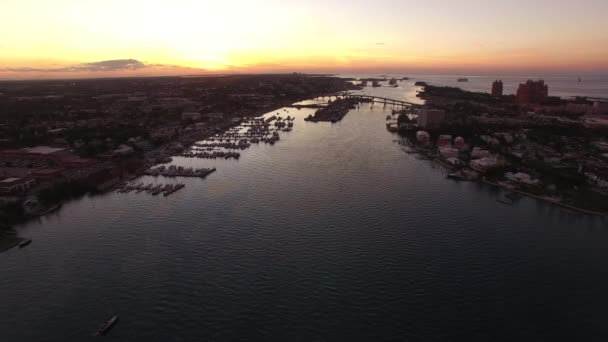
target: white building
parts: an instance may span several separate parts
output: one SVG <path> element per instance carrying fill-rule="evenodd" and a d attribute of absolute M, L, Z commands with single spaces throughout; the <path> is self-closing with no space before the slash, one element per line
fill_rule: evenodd
<path fill-rule="evenodd" d="M 448 146 L 444 146 L 439 148 L 439 151 L 442 157 L 447 158 L 457 158 L 459 155 L 459 149 Z"/>
<path fill-rule="evenodd" d="M 495 158 L 496 157 L 484 157 L 484 158 L 473 160 L 470 163 L 470 167 L 476 171 L 481 172 L 479 173 L 484 173 L 501 166 L 503 165 L 503 163 Z"/>
<path fill-rule="evenodd" d="M 446 115 L 444 110 L 432 109 L 418 109 L 418 126 L 422 128 L 431 128 L 439 126 L 445 119 Z"/>
<path fill-rule="evenodd" d="M 118 149 L 113 150 L 113 155 L 123 156 L 126 155 L 132 154 L 134 151 L 135 150 L 131 147 L 123 144 L 124 145 L 120 145 Z"/>
<path fill-rule="evenodd" d="M 488 157 L 491 157 L 491 153 L 487 150 L 479 148 L 480 147 L 474 147 L 471 153 L 471 158 L 476 159 Z"/>
<path fill-rule="evenodd" d="M 451 146 L 452 144 L 452 136 L 450 135 L 440 135 L 437 142 L 437 145 L 442 146 Z"/>
<path fill-rule="evenodd" d="M 541 182 L 537 179 L 532 179 L 532 177 L 528 174 L 521 172 L 514 173 L 509 172 L 505 173 L 505 178 L 506 178 L 514 182 L 531 185 L 535 185 Z"/>

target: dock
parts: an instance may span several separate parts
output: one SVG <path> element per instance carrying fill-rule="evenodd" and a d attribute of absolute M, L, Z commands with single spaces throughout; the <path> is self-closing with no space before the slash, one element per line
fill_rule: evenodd
<path fill-rule="evenodd" d="M 186 186 L 180 183 L 176 184 L 146 184 L 141 183 L 137 184 L 127 184 L 122 186 L 115 191 L 118 193 L 129 193 L 134 192 L 137 194 L 144 192 L 153 196 L 157 196 L 161 194 L 165 197 L 167 197 L 176 192 L 184 188 Z"/>

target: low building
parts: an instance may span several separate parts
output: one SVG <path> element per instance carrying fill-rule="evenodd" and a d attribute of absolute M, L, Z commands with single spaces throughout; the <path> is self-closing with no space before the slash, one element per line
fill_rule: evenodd
<path fill-rule="evenodd" d="M 450 135 L 440 135 L 437 141 L 437 145 L 440 146 L 451 146 L 452 144 L 452 136 Z"/>
<path fill-rule="evenodd" d="M 536 185 L 540 183 L 539 179 L 534 179 L 528 174 L 521 172 L 514 173 L 509 172 L 505 173 L 505 178 L 506 178 L 511 181 L 518 183 L 530 185 Z"/>
<path fill-rule="evenodd" d="M 445 110 L 431 109 L 418 109 L 418 126 L 422 128 L 435 128 L 445 121 L 446 115 Z"/>
<path fill-rule="evenodd" d="M 58 178 L 62 176 L 65 169 L 61 168 L 37 168 L 39 169 L 35 169 L 30 172 L 30 176 L 39 179 L 49 180 Z"/>
<path fill-rule="evenodd" d="M 447 158 L 456 158 L 458 157 L 460 152 L 459 149 L 448 146 L 444 146 L 439 148 L 439 152 L 442 157 Z"/>
<path fill-rule="evenodd" d="M 491 157 L 491 153 L 487 150 L 479 148 L 480 147 L 475 147 L 471 152 L 471 158 L 476 159 L 484 158 L 487 157 Z"/>
<path fill-rule="evenodd" d="M 591 114 L 593 109 L 590 105 L 582 103 L 569 103 L 565 105 L 565 110 L 570 113 L 580 114 L 585 115 Z"/>
<path fill-rule="evenodd" d="M 473 160 L 469 164 L 472 169 L 481 173 L 485 173 L 491 170 L 499 167 L 503 165 L 503 163 L 495 158 L 496 157 L 484 157 L 484 158 Z"/>
<path fill-rule="evenodd" d="M 182 120 L 185 121 L 196 121 L 200 120 L 202 116 L 201 113 L 197 112 L 183 112 L 181 116 Z"/>

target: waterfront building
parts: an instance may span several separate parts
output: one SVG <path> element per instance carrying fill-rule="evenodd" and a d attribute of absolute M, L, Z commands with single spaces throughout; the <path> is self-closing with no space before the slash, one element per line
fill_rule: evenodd
<path fill-rule="evenodd" d="M 484 158 L 486 157 L 490 157 L 491 155 L 491 154 L 488 150 L 482 149 L 478 147 L 475 147 L 471 153 L 471 158 L 476 159 Z"/>
<path fill-rule="evenodd" d="M 440 155 L 445 158 L 456 158 L 458 157 L 460 152 L 459 149 L 451 147 L 452 146 L 444 146 L 439 148 Z"/>
<path fill-rule="evenodd" d="M 491 91 L 492 96 L 497 97 L 499 97 L 503 95 L 503 84 L 502 80 L 497 80 L 493 82 L 492 87 L 492 93 Z"/>
<path fill-rule="evenodd" d="M 502 166 L 502 163 L 494 157 L 484 157 L 484 158 L 473 160 L 470 162 L 470 166 L 472 169 L 481 173 L 484 173 L 496 168 Z"/>
<path fill-rule="evenodd" d="M 446 116 L 445 111 L 436 109 L 418 109 L 418 126 L 422 128 L 435 128 L 439 126 L 445 120 Z"/>
<path fill-rule="evenodd" d="M 134 153 L 134 149 L 131 147 L 127 145 L 122 144 L 116 149 L 112 151 L 112 154 L 115 156 L 123 156 L 128 155 Z"/>
<path fill-rule="evenodd" d="M 514 173 L 510 172 L 506 172 L 504 177 L 511 181 L 518 183 L 530 185 L 536 185 L 540 182 L 538 179 L 534 179 L 528 174 L 521 172 Z"/>
<path fill-rule="evenodd" d="M 519 85 L 517 92 L 517 103 L 521 105 L 542 103 L 544 101 L 548 98 L 548 87 L 543 80 L 536 81 L 528 80 L 527 82 Z"/>
<path fill-rule="evenodd" d="M 452 136 L 450 135 L 440 135 L 437 141 L 437 145 L 440 146 L 451 146 L 452 144 Z"/>

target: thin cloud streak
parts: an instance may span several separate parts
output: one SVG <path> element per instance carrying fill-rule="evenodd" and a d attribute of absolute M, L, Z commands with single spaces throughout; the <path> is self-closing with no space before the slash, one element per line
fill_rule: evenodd
<path fill-rule="evenodd" d="M 0 68 L 0 71 L 7 72 L 15 72 L 28 73 L 32 72 L 41 73 L 61 73 L 98 72 L 136 71 L 146 70 L 147 69 L 170 68 L 190 69 L 195 70 L 202 70 L 178 66 L 158 64 L 148 64 L 135 59 L 117 59 L 115 60 L 109 60 L 80 64 L 71 66 L 52 68 L 38 68 L 28 67 L 6 68 Z"/>

